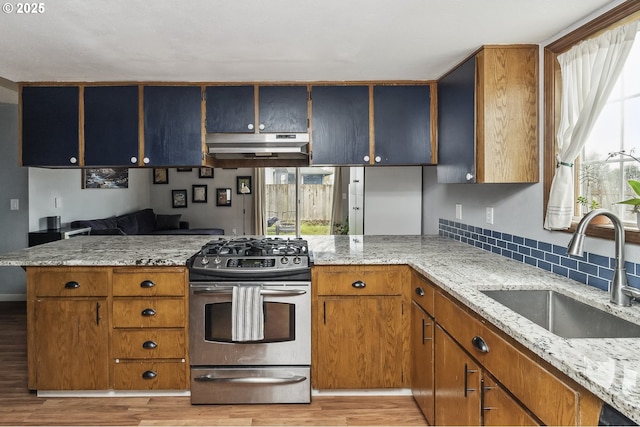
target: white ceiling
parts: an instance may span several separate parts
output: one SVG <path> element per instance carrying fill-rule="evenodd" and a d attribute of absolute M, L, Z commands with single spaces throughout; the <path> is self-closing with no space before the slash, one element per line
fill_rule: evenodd
<path fill-rule="evenodd" d="M 45 10 L 37 14 L 0 13 L 0 77 L 13 81 L 179 81 L 189 82 L 278 81 L 421 80 L 436 79 L 483 44 L 520 43 L 539 43 L 547 41 L 586 17 L 620 4 L 620 0 L 234 0 L 41 0 Z M 4 0 L 4 6 L 18 3 Z"/>

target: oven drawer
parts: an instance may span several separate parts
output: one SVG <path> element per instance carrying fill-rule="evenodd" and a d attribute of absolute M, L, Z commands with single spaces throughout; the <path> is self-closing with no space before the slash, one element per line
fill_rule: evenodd
<path fill-rule="evenodd" d="M 184 361 L 122 361 L 115 363 L 114 370 L 114 389 L 119 390 L 183 390 L 188 388 L 188 364 Z"/>
<path fill-rule="evenodd" d="M 184 298 L 161 298 L 139 299 L 114 299 L 113 304 L 113 326 L 116 328 L 130 328 L 153 327 L 157 328 L 168 327 L 178 327 L 182 328 L 186 326 L 185 303 Z"/>
<path fill-rule="evenodd" d="M 283 367 L 214 368 L 191 368 L 191 404 L 233 404 L 294 403 L 310 403 L 311 399 L 310 374 L 310 367 Z"/>
<path fill-rule="evenodd" d="M 131 269 L 114 269 L 113 278 L 113 296 L 182 296 L 186 294 L 187 281 L 186 278 L 185 268 L 165 268 L 143 269 L 139 268 Z"/>
<path fill-rule="evenodd" d="M 184 329 L 146 329 L 138 330 L 114 329 L 112 336 L 112 341 L 113 357 L 121 359 L 148 359 L 152 358 L 159 359 L 184 358 L 186 351 L 186 335 Z"/>

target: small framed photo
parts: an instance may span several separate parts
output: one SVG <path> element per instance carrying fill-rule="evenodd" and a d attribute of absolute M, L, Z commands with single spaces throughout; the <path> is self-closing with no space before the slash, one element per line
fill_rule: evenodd
<path fill-rule="evenodd" d="M 166 168 L 154 168 L 153 171 L 153 183 L 156 184 L 168 184 L 168 169 Z"/>
<path fill-rule="evenodd" d="M 178 172 L 191 172 L 192 170 L 192 168 L 190 167 L 178 167 L 176 168 Z"/>
<path fill-rule="evenodd" d="M 179 190 L 172 190 L 172 207 L 175 208 L 186 208 L 187 206 L 187 191 L 186 189 L 183 189 Z"/>
<path fill-rule="evenodd" d="M 195 203 L 207 203 L 207 185 L 192 185 L 192 202 Z"/>
<path fill-rule="evenodd" d="M 219 206 L 231 206 L 231 188 L 217 188 L 216 191 L 216 205 Z"/>
<path fill-rule="evenodd" d="M 236 194 L 251 194 L 252 192 L 251 176 L 237 176 L 236 182 L 237 186 L 237 190 Z"/>
<path fill-rule="evenodd" d="M 82 169 L 82 189 L 124 189 L 128 188 L 129 172 L 128 168 L 95 168 L 93 169 Z"/>
<path fill-rule="evenodd" d="M 213 168 L 209 167 L 200 167 L 199 170 L 199 178 L 206 178 L 213 179 L 214 177 L 214 172 Z"/>

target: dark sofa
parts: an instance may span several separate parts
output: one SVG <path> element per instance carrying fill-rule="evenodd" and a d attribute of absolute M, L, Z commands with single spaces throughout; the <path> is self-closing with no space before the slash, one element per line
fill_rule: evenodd
<path fill-rule="evenodd" d="M 219 228 L 190 229 L 188 221 L 180 221 L 181 214 L 165 215 L 155 214 L 153 209 L 148 208 L 117 216 L 99 219 L 83 220 L 77 220 L 70 223 L 71 228 L 82 228 L 91 227 L 91 235 L 188 235 L 192 234 L 199 235 L 224 235 L 224 230 Z"/>

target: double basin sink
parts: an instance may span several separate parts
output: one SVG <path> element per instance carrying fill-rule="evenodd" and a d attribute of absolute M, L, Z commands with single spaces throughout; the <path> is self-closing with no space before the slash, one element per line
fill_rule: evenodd
<path fill-rule="evenodd" d="M 558 336 L 565 338 L 640 338 L 640 325 L 625 320 L 607 312 L 591 306 L 561 293 L 551 290 L 486 290 L 481 292 L 517 313 Z"/>

